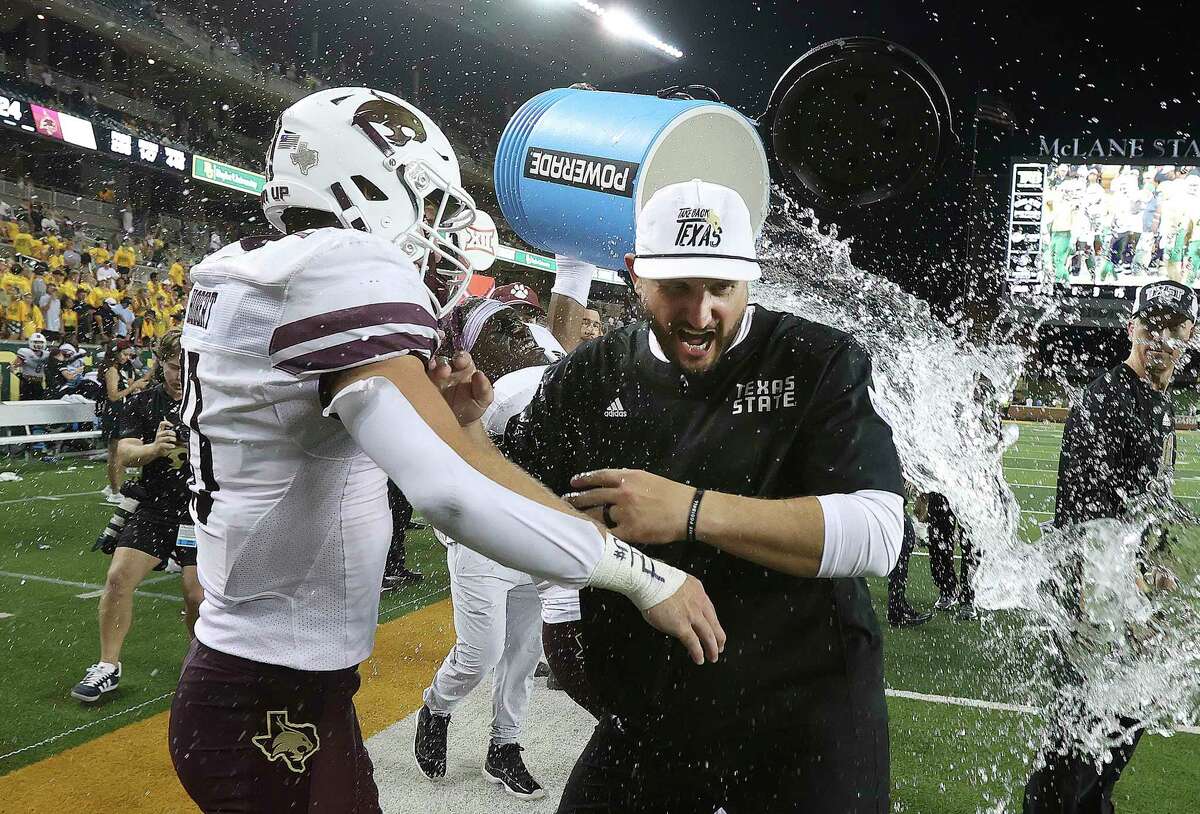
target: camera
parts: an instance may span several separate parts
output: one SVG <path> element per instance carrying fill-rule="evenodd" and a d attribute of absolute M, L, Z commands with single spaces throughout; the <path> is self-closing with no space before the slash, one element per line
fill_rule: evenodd
<path fill-rule="evenodd" d="M 92 547 L 92 551 L 101 551 L 108 555 L 112 555 L 116 548 L 119 535 L 129 518 L 137 509 L 146 496 L 145 491 L 138 484 L 130 482 L 121 487 L 122 500 Z"/>

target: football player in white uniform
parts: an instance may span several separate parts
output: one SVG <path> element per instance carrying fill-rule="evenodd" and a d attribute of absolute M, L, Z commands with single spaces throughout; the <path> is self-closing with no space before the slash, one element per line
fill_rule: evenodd
<path fill-rule="evenodd" d="M 474 202 L 460 186 L 457 162 L 447 139 L 428 117 L 395 96 L 362 87 L 318 91 L 283 112 L 268 150 L 264 210 L 269 221 L 284 234 L 227 245 L 195 267 L 184 332 L 184 420 L 189 426 L 199 577 L 206 595 L 172 706 L 169 747 L 182 784 L 202 810 L 376 812 L 379 798 L 351 699 L 359 683 L 356 665 L 371 653 L 390 527 L 385 482 L 392 478 L 420 513 L 454 539 L 506 565 L 568 587 L 598 586 L 628 595 L 652 625 L 679 639 L 697 664 L 716 659 L 725 641 L 711 604 L 696 580 L 625 545 L 504 460 L 490 444 L 478 421 L 491 399 L 491 386 L 465 353 L 448 362 L 432 359 L 438 340 L 436 319 L 453 307 L 471 277 L 470 265 L 453 238 L 473 220 Z"/>
<path fill-rule="evenodd" d="M 573 620 L 579 620 L 579 592 L 530 578 L 529 574 L 501 565 L 439 533 L 439 539 L 446 544 L 457 640 L 425 691 L 413 750 L 421 771 L 433 781 L 441 780 L 447 770 L 447 731 L 453 709 L 493 670 L 491 739 L 483 771 L 485 779 L 502 786 L 509 795 L 524 799 L 540 799 L 545 792 L 525 766 L 518 743 L 528 708 L 534 673 L 541 654 L 542 620 L 562 616 L 564 605 Z M 454 351 L 466 351 L 494 384 L 494 399 L 480 420 L 491 438 L 502 438 L 507 422 L 532 400 L 548 362 L 546 350 L 515 309 L 494 299 L 470 299 L 457 306 L 444 322 L 446 341 Z"/>

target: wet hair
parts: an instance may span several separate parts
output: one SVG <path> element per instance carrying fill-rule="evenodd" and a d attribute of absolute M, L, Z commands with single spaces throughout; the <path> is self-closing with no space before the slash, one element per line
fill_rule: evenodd
<path fill-rule="evenodd" d="M 156 355 L 160 361 L 164 364 L 171 361 L 179 362 L 182 350 L 181 345 L 181 339 L 182 331 L 179 329 L 171 329 L 164 334 L 158 341 L 156 349 Z"/>

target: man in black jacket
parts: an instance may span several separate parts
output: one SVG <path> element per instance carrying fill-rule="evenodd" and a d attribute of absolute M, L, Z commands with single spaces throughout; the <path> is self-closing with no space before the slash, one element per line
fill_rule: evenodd
<path fill-rule="evenodd" d="M 1092 382 L 1072 408 L 1064 430 L 1059 466 L 1054 523 L 1059 530 L 1102 518 L 1127 519 L 1132 504 L 1152 490 L 1169 490 L 1175 461 L 1175 429 L 1172 405 L 1167 389 L 1183 349 L 1191 339 L 1198 312 L 1194 291 L 1181 283 L 1165 280 L 1145 285 L 1139 290 L 1128 331 L 1132 346 L 1127 359 Z M 1121 717 L 1120 729 L 1134 732 L 1128 742 L 1111 749 L 1098 771 L 1097 756 L 1076 744 L 1070 731 L 1057 732 L 1025 787 L 1024 814 L 1112 814 L 1111 795 L 1141 736 L 1137 720 Z M 1054 677 L 1064 691 L 1058 702 L 1070 711 L 1055 718 L 1085 728 L 1090 717 L 1087 710 L 1075 709 L 1071 688 L 1086 680 L 1070 662 L 1068 643 L 1064 641 L 1062 658 Z M 1065 579 L 1064 598 L 1074 615 L 1081 613 L 1083 564 L 1075 561 Z M 1174 579 L 1167 573 L 1129 575 L 1145 593 L 1174 588 Z"/>
<path fill-rule="evenodd" d="M 670 640 L 631 628 L 629 614 L 612 593 L 582 590 L 583 652 L 588 676 L 606 711 L 567 784 L 559 811 L 664 812 L 793 812 L 845 814 L 888 811 L 888 740 L 880 634 L 862 574 L 887 575 L 896 561 L 902 538 L 902 483 L 890 430 L 872 407 L 870 361 L 852 338 L 838 330 L 748 304 L 748 282 L 760 276 L 749 213 L 736 192 L 698 180 L 664 187 L 645 204 L 637 222 L 637 253 L 626 260 L 648 318 L 583 345 L 547 371 L 531 405 L 507 426 L 504 448 L 514 460 L 632 544 L 654 547 L 655 555 L 702 574 L 729 637 L 720 661 L 699 671 Z"/>

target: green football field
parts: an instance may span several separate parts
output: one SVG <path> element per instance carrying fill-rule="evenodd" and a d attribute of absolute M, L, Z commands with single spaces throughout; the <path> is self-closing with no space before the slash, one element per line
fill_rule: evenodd
<path fill-rule="evenodd" d="M 153 573 L 136 596 L 134 625 L 122 656 L 125 672 L 120 690 L 96 706 L 84 706 L 68 697 L 69 689 L 98 657 L 96 606 L 109 558 L 89 550 L 112 510 L 98 495 L 105 478 L 103 464 L 79 462 L 50 465 L 6 460 L 0 469 L 21 475 L 20 482 L 0 482 L 0 661 L 7 679 L 0 700 L 0 775 L 166 709 L 186 647 L 178 575 Z M 898 631 L 885 628 L 895 811 L 948 814 L 1019 810 L 1019 792 L 1037 745 L 1039 719 L 1028 711 L 1018 678 L 1040 669 L 1039 656 L 1019 643 L 1020 620 L 1011 612 L 997 612 L 971 623 L 943 614 L 923 627 Z M 1200 812 L 1200 734 L 1145 737 L 1117 792 L 1120 812 Z M 1021 440 L 1005 455 L 1006 473 L 1024 510 L 1025 536 L 1036 537 L 1036 523 L 1048 518 L 1053 505 L 1060 425 L 1021 425 Z M 426 531 L 410 535 L 410 563 L 427 574 L 424 582 L 383 599 L 381 618 L 389 620 L 448 595 L 444 551 Z M 1177 493 L 1194 506 L 1200 499 L 1200 433 L 1180 433 Z M 912 559 L 909 598 L 918 608 L 928 607 L 936 597 L 923 549 Z M 870 581 L 880 619 L 885 615 L 886 580 Z"/>

